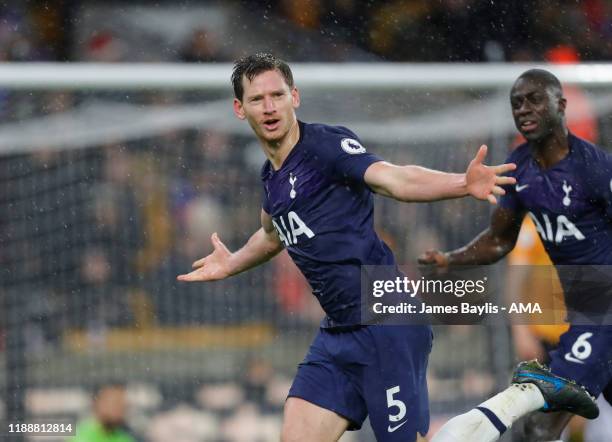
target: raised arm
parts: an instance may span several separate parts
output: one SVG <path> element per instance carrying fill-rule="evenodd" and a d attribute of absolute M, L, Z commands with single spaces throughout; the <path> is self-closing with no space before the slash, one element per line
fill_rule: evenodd
<path fill-rule="evenodd" d="M 284 248 L 273 226 L 271 216 L 262 210 L 261 215 L 261 228 L 251 236 L 247 243 L 239 250 L 232 253 L 221 241 L 215 232 L 211 238 L 214 249 L 211 254 L 194 262 L 192 266 L 194 270 L 187 274 L 180 275 L 176 278 L 180 281 L 213 281 L 223 279 L 242 272 L 268 261 Z"/>
<path fill-rule="evenodd" d="M 434 264 L 441 268 L 450 265 L 484 265 L 493 263 L 499 260 L 509 253 L 515 246 L 524 214 L 507 208 L 497 207 L 492 215 L 490 227 L 477 236 L 469 243 L 463 247 L 446 253 L 434 250 L 426 251 L 419 259 L 420 264 Z"/>
<path fill-rule="evenodd" d="M 504 195 L 504 190 L 499 186 L 507 184 L 514 184 L 515 178 L 498 176 L 515 168 L 515 164 L 505 164 L 497 166 L 487 166 L 483 164 L 487 150 L 486 146 L 481 146 L 476 156 L 470 163 L 466 172 L 462 174 L 442 172 L 412 165 L 399 166 L 384 162 L 377 162 L 369 166 L 365 173 L 364 178 L 367 184 L 377 193 L 402 201 L 426 202 L 472 195 L 475 198 L 496 203 L 495 195 Z"/>

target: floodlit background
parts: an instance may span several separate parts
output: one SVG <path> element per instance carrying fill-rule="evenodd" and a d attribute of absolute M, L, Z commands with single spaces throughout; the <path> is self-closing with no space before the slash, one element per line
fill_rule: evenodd
<path fill-rule="evenodd" d="M 215 230 L 231 249 L 237 249 L 258 227 L 261 196 L 259 170 L 265 158 L 246 124 L 232 117 L 230 78 L 232 59 L 266 49 L 296 65 L 295 80 L 303 95 L 298 117 L 304 121 L 346 125 L 355 131 L 368 149 L 395 163 L 414 163 L 450 171 L 463 171 L 480 144 L 490 144 L 490 161 L 502 162 L 517 140 L 509 109 L 508 93 L 517 68 L 495 64 L 514 61 L 528 66 L 562 62 L 577 63 L 608 62 L 612 57 L 612 3 L 605 0 L 573 1 L 409 0 L 211 1 L 5 1 L 0 2 L 0 236 L 0 422 L 4 425 L 25 419 L 83 419 L 90 415 L 93 390 L 117 382 L 126 388 L 114 401 L 126 400 L 125 425 L 135 440 L 161 442 L 277 441 L 286 391 L 323 314 L 299 272 L 284 253 L 266 265 L 224 282 L 205 284 L 178 284 L 174 278 L 211 249 L 209 237 Z M 515 358 L 510 333 L 505 327 L 437 327 L 429 374 L 432 432 L 451 415 L 466 411 L 506 384 Z M 453 248 L 463 244 L 487 226 L 490 206 L 466 199 L 432 204 L 403 204 L 376 198 L 376 228 L 402 263 L 411 264 L 425 248 Z M 597 82 L 596 67 L 591 66 L 566 87 L 570 120 L 576 134 L 612 147 L 612 77 Z M 71 84 L 59 84 L 52 64 L 27 64 L 7 78 L 8 62 L 68 62 L 151 63 L 138 80 L 121 79 L 112 87 L 105 72 L 94 69 Z M 159 63 L 174 63 L 212 78 L 188 87 L 173 78 L 161 78 L 154 87 L 142 88 L 139 82 L 162 77 Z M 434 62 L 409 79 L 388 62 Z M 609 427 L 598 423 L 586 430 L 586 441 L 603 442 L 612 439 Z M 363 63 L 333 66 L 321 80 L 311 81 L 315 63 Z M 368 425 L 360 432 L 347 434 L 342 441 L 373 441 Z M 390 69 L 388 82 L 377 69 Z M 22 84 L 27 72 L 36 80 Z M 400 65 L 409 73 L 415 65 Z"/>

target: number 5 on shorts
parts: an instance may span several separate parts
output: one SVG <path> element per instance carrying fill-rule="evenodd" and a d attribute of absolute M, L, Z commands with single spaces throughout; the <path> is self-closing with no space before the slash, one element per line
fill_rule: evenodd
<path fill-rule="evenodd" d="M 398 408 L 398 414 L 389 414 L 389 420 L 392 422 L 397 422 L 401 420 L 405 417 L 406 413 L 406 406 L 404 402 L 398 399 L 394 399 L 394 395 L 400 392 L 400 385 L 393 387 L 386 390 L 387 404 L 389 408 L 394 407 Z"/>

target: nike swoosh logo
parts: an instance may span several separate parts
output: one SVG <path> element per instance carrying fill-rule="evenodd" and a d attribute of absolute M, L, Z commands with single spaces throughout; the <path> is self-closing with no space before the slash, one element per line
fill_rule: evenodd
<path fill-rule="evenodd" d="M 529 187 L 529 184 L 522 185 L 518 185 L 518 183 L 515 187 L 516 192 L 520 192 L 526 188 Z"/>
<path fill-rule="evenodd" d="M 570 353 L 569 352 L 565 354 L 565 358 L 567 361 L 582 364 L 585 362 L 576 358 Z"/>
<path fill-rule="evenodd" d="M 388 432 L 391 433 L 395 431 L 404 425 L 408 421 L 405 421 L 400 424 L 394 427 L 393 428 L 390 424 L 388 427 Z"/>
<path fill-rule="evenodd" d="M 565 383 L 560 379 L 550 376 L 543 375 L 530 373 L 520 373 L 516 376 L 523 377 L 531 379 L 537 379 L 552 383 L 555 388 L 555 392 L 560 390 L 564 387 Z"/>

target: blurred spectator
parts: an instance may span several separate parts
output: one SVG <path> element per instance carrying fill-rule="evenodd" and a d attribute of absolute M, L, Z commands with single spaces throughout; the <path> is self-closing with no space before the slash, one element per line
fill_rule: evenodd
<path fill-rule="evenodd" d="M 305 28 L 316 29 L 320 28 L 320 21 L 323 10 L 321 0 L 305 0 L 296 2 L 291 0 L 280 0 L 280 5 L 282 13 L 292 22 L 299 27 Z"/>
<path fill-rule="evenodd" d="M 357 46 L 390 60 L 407 61 L 496 61 L 524 59 L 526 45 L 530 46 L 538 60 L 550 48 L 573 41 L 582 60 L 606 60 L 612 56 L 612 3 L 604 0 L 558 1 L 532 0 L 521 2 L 493 2 L 486 0 L 442 0 L 438 2 L 395 0 L 380 2 L 365 2 L 357 0 L 311 0 L 296 2 L 285 0 L 270 2 L 252 0 L 214 9 L 228 15 L 227 22 L 234 26 L 240 23 L 258 22 L 258 27 L 250 27 L 249 40 L 253 48 L 268 46 L 271 28 L 288 25 L 315 50 L 301 51 L 299 46 L 293 46 L 291 34 L 283 48 L 294 47 L 292 56 L 304 57 L 311 61 L 327 59 L 330 52 L 340 59 Z M 0 9 L 0 61 L 29 61 L 67 58 L 69 49 L 79 45 L 80 58 L 90 61 L 115 62 L 138 58 L 142 60 L 167 60 L 169 53 L 184 62 L 229 61 L 230 54 L 237 54 L 244 50 L 244 42 L 241 38 L 222 39 L 223 25 L 196 28 L 181 47 L 180 42 L 162 40 L 178 33 L 169 22 L 163 33 L 149 25 L 148 48 L 139 48 L 138 32 L 146 32 L 147 25 L 140 24 L 141 30 L 126 26 L 136 14 L 134 10 L 122 11 L 112 5 L 97 13 L 103 18 L 106 13 L 110 22 L 93 23 L 72 18 L 80 10 L 71 3 L 62 1 L 41 3 L 10 1 Z M 236 8 L 244 7 L 237 15 L 245 14 L 244 20 L 236 21 Z M 179 20 L 177 26 L 194 25 Z M 191 6 L 195 11 L 202 12 L 199 6 Z M 158 10 L 160 17 L 165 11 L 163 7 Z"/>
<path fill-rule="evenodd" d="M 404 0 L 397 0 L 383 4 L 374 11 L 370 20 L 369 35 L 370 49 L 390 60 L 395 61 L 405 59 L 427 60 L 429 56 L 434 56 L 428 44 L 422 41 L 423 35 L 431 24 L 424 21 L 424 17 L 430 13 L 431 7 L 427 2 L 412 2 Z"/>
<path fill-rule="evenodd" d="M 110 31 L 105 30 L 100 32 L 96 32 L 87 42 L 85 50 L 85 57 L 86 61 L 95 62 L 115 62 L 124 61 L 125 56 L 127 49 L 119 37 Z"/>
<path fill-rule="evenodd" d="M 262 407 L 265 405 L 266 395 L 268 386 L 274 376 L 274 370 L 271 364 L 264 358 L 256 356 L 248 361 L 247 360 L 245 376 L 243 382 L 246 400 L 254 403 Z"/>
<path fill-rule="evenodd" d="M 125 290 L 114 283 L 112 279 L 112 266 L 107 253 L 101 248 L 90 246 L 84 252 L 81 258 L 80 279 L 79 289 L 71 306 L 75 320 L 80 327 L 86 326 L 91 330 L 101 331 L 111 326 L 124 326 L 132 322 L 129 303 L 129 299 Z"/>
<path fill-rule="evenodd" d="M 144 274 L 159 265 L 164 256 L 168 253 L 172 245 L 172 225 L 169 216 L 169 207 L 167 183 L 166 177 L 159 173 L 156 159 L 153 153 L 149 151 L 136 157 L 133 163 L 133 171 L 136 196 L 141 215 L 144 243 L 137 256 L 137 270 L 140 274 Z"/>
<path fill-rule="evenodd" d="M 322 36 L 332 35 L 337 45 L 342 38 L 348 43 L 361 46 L 389 60 L 406 61 L 501 61 L 525 58 L 525 48 L 529 44 L 539 60 L 549 48 L 561 43 L 577 40 L 582 58 L 588 60 L 603 60 L 611 56 L 610 23 L 612 19 L 612 3 L 601 0 L 591 0 L 583 2 L 533 0 L 526 2 L 495 3 L 483 0 L 444 0 L 437 2 L 394 0 L 383 2 L 358 2 L 350 0 L 337 0 L 328 2 L 279 2 L 277 11 L 298 28 L 319 29 Z"/>
<path fill-rule="evenodd" d="M 75 436 L 69 442 L 133 442 L 136 440 L 125 430 L 127 409 L 126 389 L 124 385 L 120 384 L 108 384 L 101 387 L 95 392 L 92 406 L 93 416 L 83 421 L 78 423 Z"/>
<path fill-rule="evenodd" d="M 134 285 L 136 279 L 135 268 L 137 252 L 144 243 L 144 234 L 142 230 L 142 219 L 143 215 L 139 209 L 137 196 L 130 178 L 132 166 L 134 161 L 128 150 L 124 146 L 114 145 L 107 145 L 103 149 L 104 160 L 101 181 L 92 187 L 91 204 L 93 222 L 90 228 L 91 242 L 105 251 L 109 259 L 111 267 L 111 280 L 120 287 L 125 287 Z"/>
<path fill-rule="evenodd" d="M 30 28 L 27 17 L 17 13 L 2 14 L 0 9 L 0 61 L 9 61 L 13 62 L 26 61 L 34 61 L 44 59 L 38 47 L 37 49 L 32 32 L 28 29 Z"/>
<path fill-rule="evenodd" d="M 227 61 L 227 57 L 222 52 L 219 47 L 218 37 L 210 30 L 203 28 L 199 28 L 194 30 L 182 51 L 180 59 L 185 62 L 196 62 L 200 63 L 222 61 Z"/>

